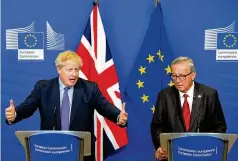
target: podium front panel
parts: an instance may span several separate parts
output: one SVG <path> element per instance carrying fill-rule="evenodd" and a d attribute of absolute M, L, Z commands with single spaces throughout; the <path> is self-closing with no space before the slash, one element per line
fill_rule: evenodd
<path fill-rule="evenodd" d="M 76 137 L 71 135 L 66 134 L 54 133 L 49 133 L 45 134 L 36 134 L 29 137 L 29 145 L 30 155 L 31 161 L 78 161 L 79 159 L 80 144 L 80 140 Z"/>
<path fill-rule="evenodd" d="M 218 138 L 207 136 L 185 136 L 180 138 L 172 139 L 171 142 L 171 148 L 172 152 L 171 157 L 173 161 L 222 161 L 224 157 L 224 141 Z"/>

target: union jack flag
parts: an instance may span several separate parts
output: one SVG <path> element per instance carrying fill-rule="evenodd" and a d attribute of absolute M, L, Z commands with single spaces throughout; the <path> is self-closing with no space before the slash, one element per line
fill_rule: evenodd
<path fill-rule="evenodd" d="M 119 87 L 118 79 L 115 67 L 108 44 L 99 11 L 98 6 L 99 5 L 95 5 L 92 11 L 80 43 L 77 50 L 78 55 L 83 59 L 84 64 L 80 73 L 80 77 L 89 80 L 97 82 L 102 93 L 107 100 L 114 104 L 117 108 L 122 109 L 122 102 Z M 94 113 L 94 133 L 97 139 L 95 147 L 95 155 L 96 161 L 103 161 L 107 154 L 105 154 L 105 148 L 107 152 L 118 149 L 128 143 L 127 133 L 125 128 L 121 128 L 117 125 L 104 118 L 96 111 Z M 109 143 L 108 147 L 106 147 L 105 143 Z M 108 149 L 109 146 L 113 149 Z"/>

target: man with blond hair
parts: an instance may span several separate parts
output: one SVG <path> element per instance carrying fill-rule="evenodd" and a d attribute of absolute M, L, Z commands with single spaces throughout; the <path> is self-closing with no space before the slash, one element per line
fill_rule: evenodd
<path fill-rule="evenodd" d="M 171 67 L 171 78 L 174 82 L 174 86 L 165 89 L 159 92 L 151 125 L 151 134 L 155 149 L 156 150 L 155 155 L 157 159 L 163 160 L 167 160 L 167 150 L 161 147 L 160 140 L 160 133 L 181 132 L 201 132 L 222 133 L 226 132 L 227 127 L 222 108 L 219 100 L 218 93 L 216 90 L 207 86 L 194 81 L 196 76 L 195 66 L 192 59 L 187 57 L 178 57 L 172 62 Z"/>
<path fill-rule="evenodd" d="M 104 98 L 95 82 L 88 81 L 78 77 L 79 76 L 79 72 L 83 64 L 81 59 L 74 51 L 65 51 L 60 53 L 55 61 L 56 66 L 59 76 L 49 80 L 41 80 L 36 83 L 34 88 L 29 96 L 19 105 L 15 107 L 13 100 L 10 100 L 10 104 L 8 108 L 6 108 L 5 113 L 8 125 L 11 125 L 31 116 L 38 108 L 39 110 L 41 119 L 40 128 L 42 130 L 54 130 L 87 131 L 93 133 L 94 113 L 95 109 L 103 116 L 120 126 L 125 126 L 127 122 L 127 117 L 128 115 L 125 111 L 125 104 L 123 104 L 121 111 L 116 107 L 110 103 Z M 91 161 L 95 160 L 94 153 L 94 143 L 96 139 L 94 135 L 92 137 L 92 155 L 84 158 L 87 161 Z"/>

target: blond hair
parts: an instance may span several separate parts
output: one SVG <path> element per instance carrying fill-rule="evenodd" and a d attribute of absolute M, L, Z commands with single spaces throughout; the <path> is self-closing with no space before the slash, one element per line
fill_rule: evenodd
<path fill-rule="evenodd" d="M 80 68 L 82 67 L 83 63 L 81 57 L 77 55 L 78 54 L 73 51 L 69 50 L 66 51 L 64 51 L 60 53 L 59 54 L 55 61 L 55 64 L 57 68 L 62 68 L 64 66 L 65 62 L 69 60 L 73 60 L 74 62 L 78 63 Z"/>

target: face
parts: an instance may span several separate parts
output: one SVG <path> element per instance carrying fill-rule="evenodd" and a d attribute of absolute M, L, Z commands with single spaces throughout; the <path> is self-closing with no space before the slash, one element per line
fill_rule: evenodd
<path fill-rule="evenodd" d="M 196 76 L 196 73 L 194 72 L 191 73 L 191 71 L 189 67 L 188 63 L 184 62 L 181 63 L 172 65 L 171 67 L 172 75 L 174 76 L 178 76 L 173 78 L 176 78 L 174 79 L 173 80 L 174 84 L 177 89 L 182 92 L 185 93 L 190 89 Z M 192 74 L 189 74 L 190 73 Z M 179 76 L 181 77 L 178 77 Z"/>
<path fill-rule="evenodd" d="M 64 85 L 67 86 L 71 87 L 75 85 L 78 79 L 78 78 L 80 67 L 79 63 L 76 62 L 72 60 L 68 60 L 68 62 L 67 60 L 62 68 L 57 68 L 57 69 L 59 76 L 59 77 Z"/>

